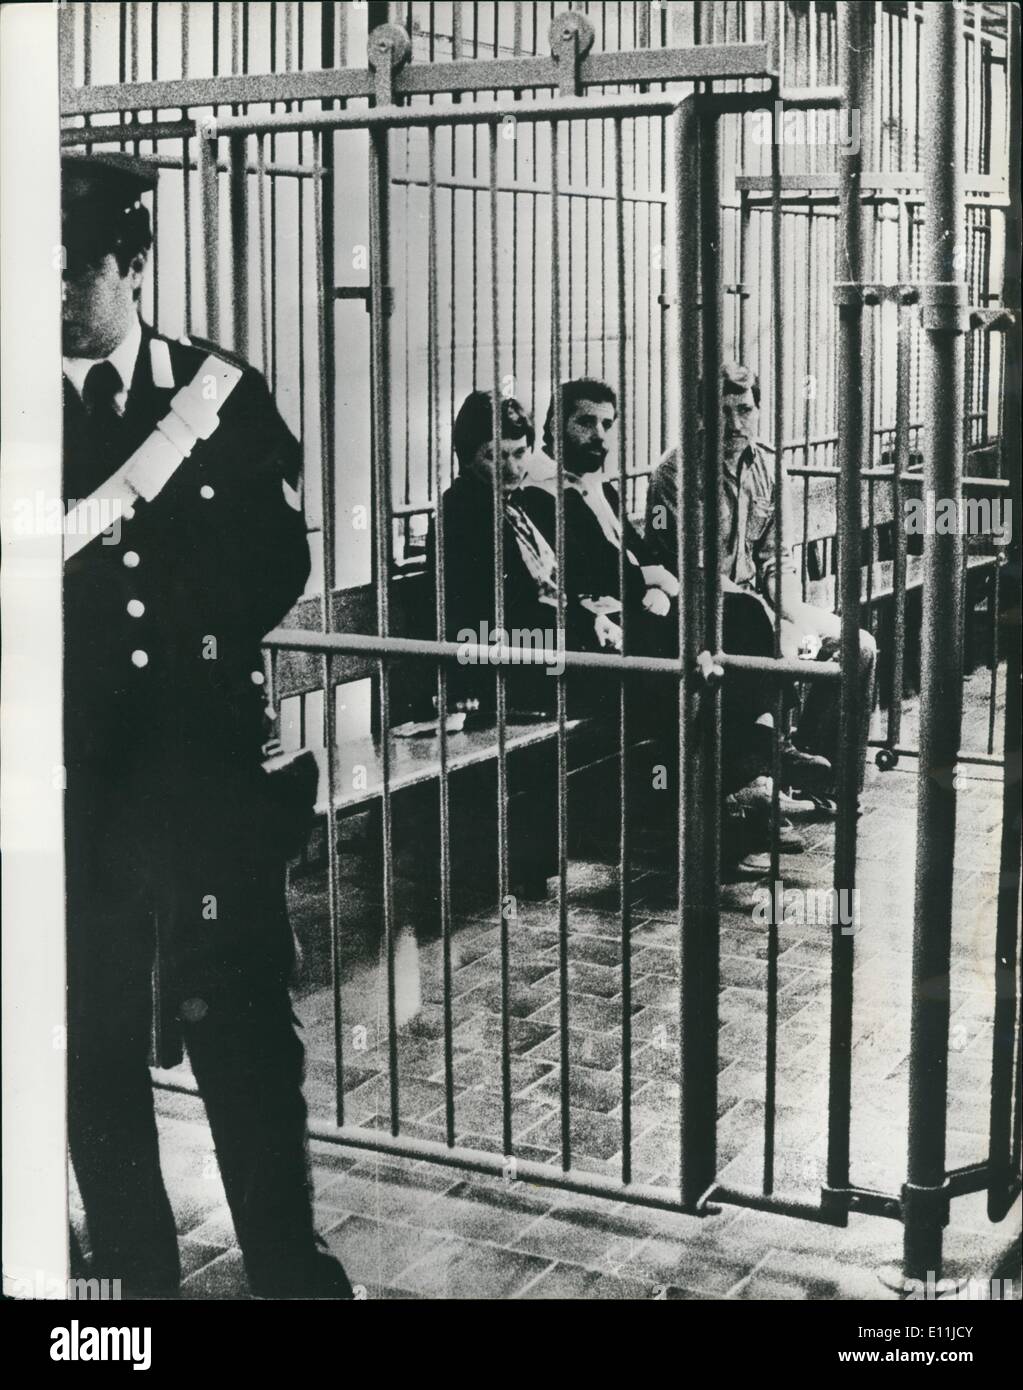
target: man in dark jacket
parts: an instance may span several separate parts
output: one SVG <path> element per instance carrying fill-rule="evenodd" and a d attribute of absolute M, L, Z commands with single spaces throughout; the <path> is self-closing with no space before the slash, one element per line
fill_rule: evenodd
<path fill-rule="evenodd" d="M 521 486 L 534 437 L 531 418 L 516 400 L 504 397 L 500 403 L 502 437 L 500 447 L 501 490 L 503 511 L 503 634 L 513 645 L 552 650 L 596 650 L 614 645 L 616 629 L 598 610 L 584 606 L 570 589 L 566 597 L 564 635 L 560 639 L 557 628 L 558 576 L 556 557 L 546 535 L 551 497 Z M 454 423 L 453 443 L 460 471 L 441 499 L 445 624 L 447 640 L 488 645 L 498 636 L 495 595 L 493 404 L 489 392 L 475 391 L 464 400 Z M 551 711 L 556 697 L 556 682 L 549 677 L 549 666 L 523 665 L 507 668 L 506 687 L 510 709 Z M 457 668 L 448 679 L 451 699 L 474 697 L 490 703 L 494 684 L 490 667 L 484 674 L 468 665 Z M 431 552 L 436 539 L 431 531 Z"/>
<path fill-rule="evenodd" d="M 181 1277 L 174 1218 L 162 1180 L 149 1071 L 154 956 L 159 958 L 159 996 L 182 1035 L 206 1107 L 223 1181 L 253 1293 L 269 1297 L 352 1297 L 348 1279 L 313 1230 L 302 1081 L 303 1056 L 288 993 L 293 943 L 286 910 L 284 857 L 270 832 L 272 809 L 261 758 L 264 722 L 260 642 L 301 594 L 310 566 L 298 495 L 300 452 L 258 372 L 213 345 L 167 340 L 140 322 L 137 303 L 151 241 L 149 214 L 141 200 L 156 171 L 127 157 L 96 155 L 63 159 L 64 252 L 65 737 L 69 1019 L 69 1144 L 88 1224 L 93 1276 L 121 1279 L 125 1294 L 175 1297 Z"/>
<path fill-rule="evenodd" d="M 624 613 L 629 649 L 633 654 L 671 655 L 677 647 L 677 617 L 672 615 L 672 604 L 678 595 L 677 578 L 657 560 L 624 511 L 615 485 L 603 475 L 611 436 L 617 420 L 617 395 L 606 382 L 581 378 L 561 385 L 566 574 L 568 591 L 597 601 L 620 623 Z M 544 453 L 532 463 L 527 479 L 529 486 L 547 494 L 551 500 L 543 521 L 552 544 L 554 537 L 554 500 L 557 488 L 554 401 L 552 397 L 544 429 Z M 625 546 L 625 592 L 620 592 L 620 547 Z"/>

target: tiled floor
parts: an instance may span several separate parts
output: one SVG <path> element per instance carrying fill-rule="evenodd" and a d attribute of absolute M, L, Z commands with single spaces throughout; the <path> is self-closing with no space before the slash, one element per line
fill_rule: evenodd
<path fill-rule="evenodd" d="M 671 1213 L 315 1142 L 314 1149 L 319 1226 L 368 1297 L 685 1298 L 886 1298 L 877 1270 L 900 1257 L 901 1227 L 894 1221 L 855 1215 L 845 1230 L 729 1206 L 700 1219 Z M 909 760 L 884 775 L 871 768 L 859 830 L 860 908 L 856 934 L 851 1173 L 856 1184 L 897 1193 L 904 1177 L 916 763 Z M 592 857 L 573 860 L 570 873 L 569 950 L 572 1168 L 618 1177 L 622 1150 L 621 938 L 614 871 Z M 985 1159 L 990 1070 L 994 903 L 997 885 L 1000 785 L 991 769 L 963 769 L 954 928 L 948 1162 L 953 1167 Z M 632 933 L 632 1180 L 667 1187 L 678 1183 L 678 945 L 676 903 L 662 877 L 636 873 Z M 776 1193 L 816 1203 L 825 1171 L 828 1076 L 830 929 L 803 921 L 781 925 L 778 981 Z M 722 896 L 717 1177 L 731 1187 L 759 1189 L 763 1174 L 767 934 L 753 914 L 757 884 L 726 884 Z M 560 1160 L 560 1014 L 556 907 L 520 902 L 509 932 L 513 1136 L 517 1156 L 557 1165 Z M 496 910 L 459 916 L 452 938 L 454 1114 L 457 1144 L 501 1154 L 500 935 Z M 442 1142 L 445 1137 L 442 952 L 436 933 L 422 926 L 422 887 L 401 881 L 397 891 L 396 1010 L 401 1133 Z M 166 1177 L 179 1222 L 189 1295 L 244 1298 L 247 1289 L 200 1104 L 190 1096 L 162 1093 L 158 1102 Z M 389 1128 L 386 975 L 372 889 L 347 887 L 342 933 L 346 1122 Z M 333 1000 L 326 986 L 326 908 L 322 878 L 310 873 L 293 882 L 293 918 L 307 951 L 298 1011 L 306 1030 L 309 1110 L 333 1123 Z M 948 1274 L 989 1274 L 1019 1231 L 1018 1209 L 997 1228 L 988 1224 L 981 1195 L 956 1200 L 946 1238 Z M 829 887 L 833 828 L 811 825 L 806 852 L 782 859 L 786 889 Z M 986 725 L 984 672 L 968 683 L 965 746 L 977 747 Z M 903 739 L 915 740 L 914 711 L 908 712 Z"/>

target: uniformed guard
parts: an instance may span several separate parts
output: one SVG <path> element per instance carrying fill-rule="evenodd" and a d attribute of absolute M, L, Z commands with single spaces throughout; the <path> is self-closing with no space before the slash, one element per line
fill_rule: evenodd
<path fill-rule="evenodd" d="M 159 939 L 160 995 L 180 1029 L 205 1105 L 251 1290 L 265 1297 L 352 1297 L 348 1279 L 313 1228 L 302 1079 L 304 1055 L 288 993 L 293 944 L 286 910 L 284 854 L 269 832 L 274 811 L 260 752 L 265 732 L 260 641 L 300 596 L 309 572 L 309 553 L 298 498 L 300 451 L 256 370 L 210 343 L 168 340 L 139 320 L 139 297 L 152 236 L 143 194 L 155 186 L 154 167 L 123 155 L 65 155 L 63 162 L 64 309 L 65 711 L 69 1020 L 69 1142 L 87 1219 L 94 1277 L 120 1278 L 125 1295 L 175 1296 L 182 1276 L 173 1215 L 161 1177 L 149 1066 L 154 956 Z"/>

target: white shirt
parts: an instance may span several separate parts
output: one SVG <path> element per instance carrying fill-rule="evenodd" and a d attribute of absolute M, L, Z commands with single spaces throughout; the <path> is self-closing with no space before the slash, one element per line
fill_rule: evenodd
<path fill-rule="evenodd" d="M 97 359 L 63 357 L 63 371 L 78 392 L 79 396 L 83 395 L 85 381 L 89 371 L 101 361 L 109 361 L 118 372 L 122 385 L 114 398 L 114 406 L 122 416 L 125 412 L 128 396 L 142 339 L 141 321 L 136 316 L 127 334 L 118 347 L 107 358 Z"/>

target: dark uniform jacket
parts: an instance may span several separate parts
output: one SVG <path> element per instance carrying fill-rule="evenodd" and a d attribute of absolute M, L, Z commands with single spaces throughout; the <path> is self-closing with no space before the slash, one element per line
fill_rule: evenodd
<path fill-rule="evenodd" d="M 243 376 L 223 406 L 215 433 L 198 443 L 152 502 L 140 501 L 118 530 L 91 541 L 65 567 L 65 746 L 69 766 L 149 772 L 157 762 L 180 774 L 258 764 L 263 732 L 260 641 L 299 598 L 310 568 L 303 517 L 283 491 L 298 484 L 301 450 L 277 411 L 261 374 L 211 345 L 167 340 L 145 326 L 124 416 L 110 441 L 101 443 L 74 386 L 64 380 L 64 493 L 69 505 L 88 497 L 139 447 L 166 413 L 174 393 L 194 377 L 211 351 L 244 368 Z"/>

